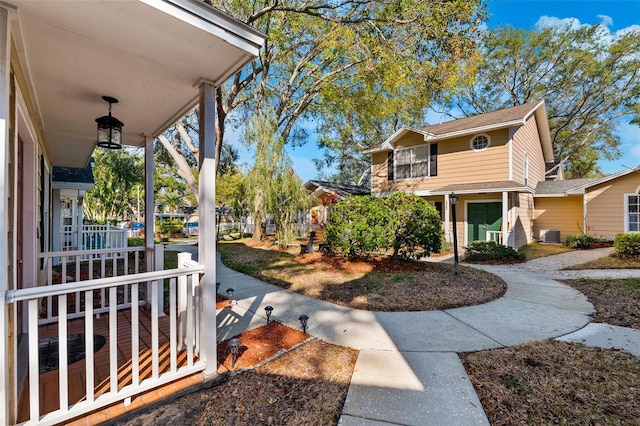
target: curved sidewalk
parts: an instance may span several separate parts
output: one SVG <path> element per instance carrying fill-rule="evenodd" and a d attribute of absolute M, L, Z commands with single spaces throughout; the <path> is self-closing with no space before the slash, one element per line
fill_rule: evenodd
<path fill-rule="evenodd" d="M 233 287 L 237 306 L 218 312 L 218 339 L 222 340 L 265 323 L 264 306 L 271 305 L 274 309 L 272 317 L 294 328 L 299 328 L 298 316 L 305 313 L 310 317 L 307 331 L 322 340 L 359 349 L 360 353 L 352 379 L 340 424 L 345 425 L 368 425 L 391 424 L 414 425 L 457 425 L 488 424 L 485 413 L 456 353 L 511 346 L 530 341 L 561 338 L 569 341 L 589 323 L 593 307 L 581 293 L 554 280 L 559 265 L 564 262 L 583 263 L 575 254 L 571 256 L 559 256 L 515 266 L 485 266 L 481 267 L 501 277 L 508 283 L 508 291 L 502 298 L 483 305 L 438 311 L 416 312 L 375 312 L 355 310 L 303 296 L 263 282 L 227 268 L 219 261 L 217 275 L 222 295 L 228 287 Z M 631 335 L 630 339 L 640 340 L 640 336 Z M 605 255 L 594 251 L 589 255 Z M 575 341 L 585 341 L 581 336 Z"/>

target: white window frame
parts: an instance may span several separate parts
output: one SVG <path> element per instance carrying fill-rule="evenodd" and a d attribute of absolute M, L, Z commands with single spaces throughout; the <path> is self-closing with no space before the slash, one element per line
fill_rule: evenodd
<path fill-rule="evenodd" d="M 640 187 L 638 187 L 634 193 L 624 193 L 624 233 L 640 233 Z M 629 200 L 628 198 L 632 196 L 638 197 L 637 205 L 638 207 L 638 211 L 633 213 L 637 215 L 637 219 L 638 229 L 634 231 L 630 231 L 630 221 Z"/>
<path fill-rule="evenodd" d="M 426 178 L 431 177 L 431 144 L 423 144 L 404 148 L 396 149 L 394 153 L 394 180 L 409 180 L 422 179 Z M 418 149 L 426 149 L 426 155 L 427 171 L 426 175 L 422 176 L 413 176 L 414 161 L 415 156 L 414 151 Z M 406 151 L 409 151 L 411 172 L 409 177 L 399 177 L 398 168 L 400 156 L 399 154 Z"/>
<path fill-rule="evenodd" d="M 491 138 L 488 134 L 484 133 L 480 133 L 473 136 L 470 140 L 469 144 L 471 149 L 475 152 L 481 152 L 485 150 L 489 147 L 491 146 Z M 480 137 L 484 137 L 486 139 L 487 143 L 483 148 L 477 148 L 474 146 L 474 142 Z"/>

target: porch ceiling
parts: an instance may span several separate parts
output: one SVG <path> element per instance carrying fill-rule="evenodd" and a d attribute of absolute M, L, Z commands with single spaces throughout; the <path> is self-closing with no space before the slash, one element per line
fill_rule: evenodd
<path fill-rule="evenodd" d="M 96 145 L 96 118 L 108 114 L 108 104 L 100 98 L 104 95 L 117 98 L 119 103 L 113 105 L 112 114 L 124 123 L 122 144 L 136 146 L 143 145 L 145 135 L 156 136 L 197 103 L 198 83 L 204 79 L 218 85 L 256 56 L 265 36 L 255 30 L 196 0 L 138 0 L 74 1 L 8 0 L 9 5 L 16 7 L 12 24 L 19 60 L 24 73 L 34 114 L 42 129 L 46 148 L 53 165 L 85 168 Z"/>

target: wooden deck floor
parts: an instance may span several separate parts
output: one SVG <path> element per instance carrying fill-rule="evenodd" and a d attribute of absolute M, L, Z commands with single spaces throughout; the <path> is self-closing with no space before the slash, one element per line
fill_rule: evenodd
<path fill-rule="evenodd" d="M 94 425 L 117 417 L 202 382 L 202 376 L 198 374 L 191 377 L 176 381 L 136 397 L 126 406 L 121 402 L 65 423 L 73 425 Z M 106 338 L 107 343 L 94 354 L 95 390 L 96 397 L 110 390 L 109 339 L 109 314 L 94 320 L 94 334 L 101 335 Z M 118 313 L 118 348 L 118 389 L 131 383 L 131 321 L 130 310 L 126 309 Z M 40 404 L 40 416 L 58 409 L 60 403 L 59 386 L 59 371 L 56 369 L 39 374 L 40 388 L 39 398 Z M 139 320 L 140 340 L 139 345 L 140 381 L 151 376 L 151 319 L 145 309 L 140 309 Z M 84 359 L 69 365 L 69 400 L 70 406 L 85 399 L 86 377 L 86 363 Z M 159 318 L 159 354 L 160 374 L 169 370 L 169 316 Z M 18 407 L 18 422 L 27 421 L 29 414 L 29 393 L 27 376 L 23 384 Z M 39 327 L 39 339 L 56 336 L 58 332 L 57 323 Z M 84 319 L 69 320 L 68 327 L 68 334 L 84 333 Z M 182 366 L 187 364 L 186 350 L 178 353 L 178 365 Z"/>

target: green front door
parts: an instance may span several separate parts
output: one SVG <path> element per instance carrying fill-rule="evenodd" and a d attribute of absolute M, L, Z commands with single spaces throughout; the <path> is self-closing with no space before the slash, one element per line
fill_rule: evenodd
<path fill-rule="evenodd" d="M 487 240 L 487 231 L 500 231 L 502 224 L 502 202 L 491 202 L 489 203 L 471 203 L 467 204 L 468 208 L 467 217 L 467 229 L 468 243 L 479 240 L 483 241 Z M 491 240 L 498 240 L 498 234 L 490 232 Z"/>

